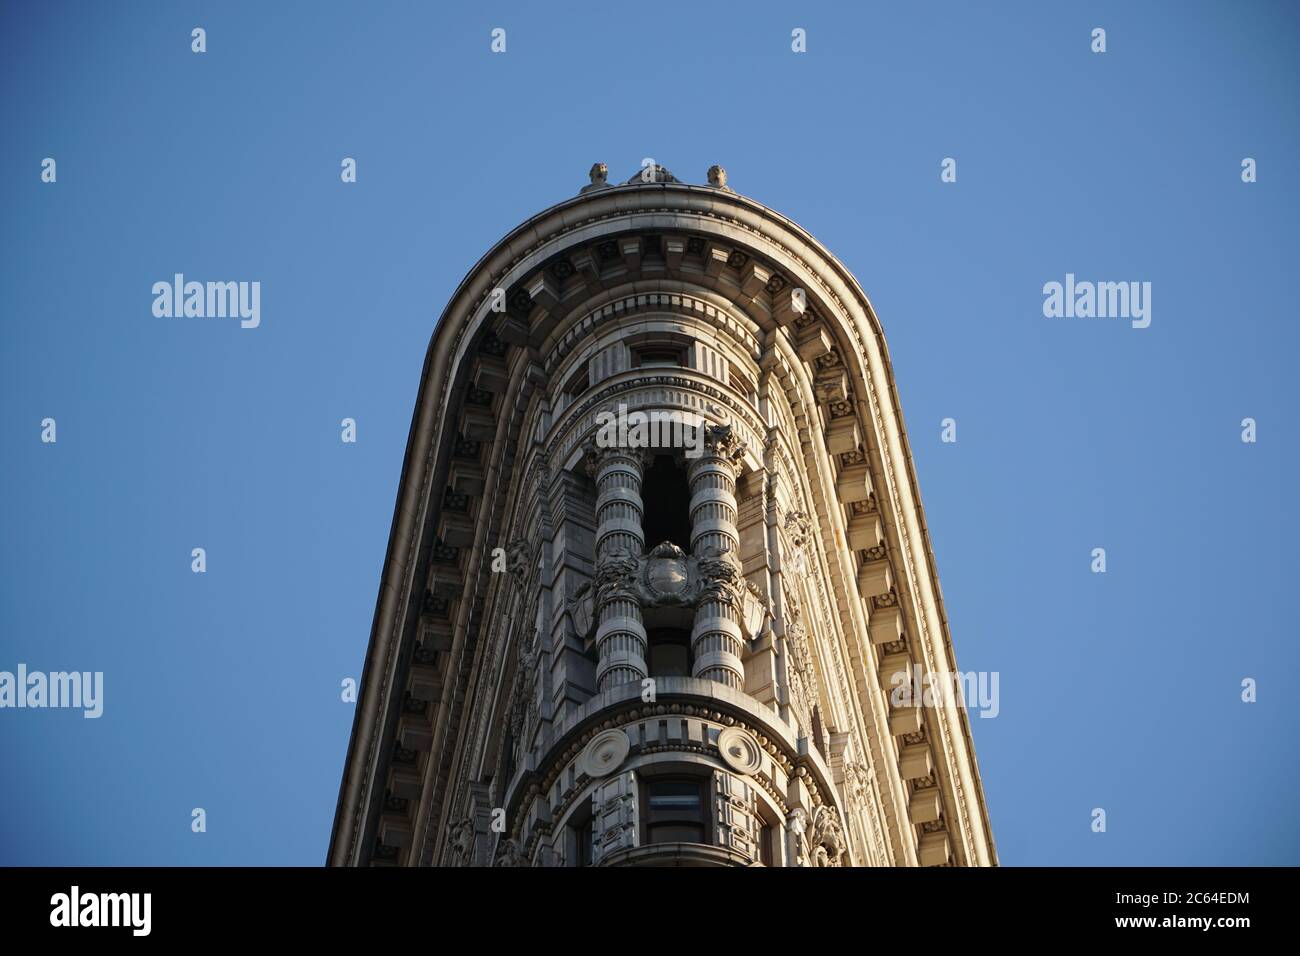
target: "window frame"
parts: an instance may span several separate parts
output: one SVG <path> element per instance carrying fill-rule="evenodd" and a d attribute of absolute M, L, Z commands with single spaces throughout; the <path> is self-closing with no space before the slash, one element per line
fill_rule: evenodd
<path fill-rule="evenodd" d="M 702 845 L 712 845 L 712 822 L 708 804 L 707 776 L 674 773 L 646 777 L 640 781 L 641 797 L 641 836 L 643 845 L 661 845 L 673 843 L 688 843 Z M 668 816 L 662 819 L 653 819 L 652 804 L 655 796 L 654 791 L 657 787 L 687 784 L 697 796 L 698 820 L 687 816 Z M 657 840 L 653 838 L 654 830 L 668 827 L 698 829 L 699 840 L 691 839 Z"/>

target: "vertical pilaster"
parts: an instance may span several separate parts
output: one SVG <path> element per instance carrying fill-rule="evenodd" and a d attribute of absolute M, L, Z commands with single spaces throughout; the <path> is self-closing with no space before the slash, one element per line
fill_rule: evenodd
<path fill-rule="evenodd" d="M 713 819 L 716 844 L 734 852 L 742 854 L 757 863 L 760 856 L 759 841 L 761 837 L 761 830 L 757 814 L 757 799 L 750 784 L 738 776 L 722 771 L 713 771 Z"/>
<path fill-rule="evenodd" d="M 744 688 L 744 671 L 742 661 L 741 593 L 743 578 L 738 557 L 739 538 L 735 489 L 743 448 L 728 426 L 702 426 L 706 428 L 701 456 L 689 462 L 688 472 L 690 487 L 691 553 L 697 559 L 700 572 L 707 583 L 697 609 L 691 638 L 694 661 L 692 671 L 693 676 L 718 682 L 738 690 Z"/>
<path fill-rule="evenodd" d="M 610 854 L 639 845 L 639 823 L 638 818 L 639 800 L 636 774 L 630 771 L 615 776 L 597 787 L 592 797 L 592 863 L 597 866 Z"/>
<path fill-rule="evenodd" d="M 579 706 L 593 695 L 596 689 L 595 664 L 585 655 L 585 642 L 589 635 L 585 622 L 580 628 L 575 619 L 563 612 L 571 609 L 571 599 L 581 586 L 591 581 L 595 570 L 595 488 L 573 472 L 559 468 L 549 489 L 549 511 L 553 537 L 549 546 L 553 561 L 549 566 L 553 609 L 549 647 L 552 672 L 552 706 L 556 719 L 560 719 L 568 707 Z M 594 619 L 594 603 L 587 611 L 586 623 Z"/>
<path fill-rule="evenodd" d="M 614 685 L 640 681 L 647 676 L 645 631 L 640 604 L 634 589 L 634 579 L 640 557 L 644 550 L 643 509 L 641 494 L 644 460 L 641 452 L 633 449 L 596 447 L 588 450 L 588 467 L 597 484 L 596 521 L 596 567 L 595 574 L 598 660 L 596 676 L 598 692 Z"/>

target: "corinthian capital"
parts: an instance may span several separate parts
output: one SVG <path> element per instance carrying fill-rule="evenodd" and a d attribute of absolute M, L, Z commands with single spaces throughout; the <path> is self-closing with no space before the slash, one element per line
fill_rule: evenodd
<path fill-rule="evenodd" d="M 619 446 L 609 446 L 589 441 L 583 447 L 583 467 L 588 476 L 595 480 L 599 478 L 600 471 L 611 459 L 634 464 L 643 474 L 648 462 L 648 456 L 644 450 Z"/>
<path fill-rule="evenodd" d="M 702 449 L 701 461 L 723 462 L 731 466 L 733 472 L 739 472 L 746 449 L 745 443 L 735 434 L 732 425 L 705 425 L 701 443 Z"/>

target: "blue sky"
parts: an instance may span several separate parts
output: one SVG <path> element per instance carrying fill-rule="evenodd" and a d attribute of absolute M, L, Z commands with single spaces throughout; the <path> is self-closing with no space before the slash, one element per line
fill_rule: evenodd
<path fill-rule="evenodd" d="M 686 4 L 188 3 L 0 3 L 0 322 L 0 669 L 104 671 L 105 713 L 0 709 L 0 864 L 315 864 L 323 862 L 353 713 L 339 681 L 360 674 L 424 350 L 446 299 L 478 257 L 517 222 L 577 192 L 597 159 L 621 182 L 650 156 L 690 183 L 720 162 L 734 188 L 786 214 L 820 238 L 861 280 L 887 333 L 961 668 L 1000 672 L 1000 716 L 972 721 L 995 837 L 1004 864 L 1253 864 L 1297 862 L 1300 720 L 1285 685 L 1300 665 L 1294 616 L 1296 420 L 1297 22 L 1292 3 L 747 4 L 743 13 Z M 150 287 L 179 271 L 196 280 L 260 280 L 262 326 L 155 318 Z M 1152 282 L 1152 324 L 1044 318 L 1042 286 L 1070 273 L 1087 280 Z M 342 157 L 357 158 L 358 183 L 340 183 Z M 357 419 L 357 444 L 339 442 L 341 418 Z M 1242 678 L 1259 680 L 1258 703 L 1240 702 Z M 493 27 L 507 29 L 507 53 L 488 52 Z M 957 158 L 957 183 L 939 182 L 942 158 Z M 193 547 L 207 549 L 208 573 L 190 573 Z M 1090 573 L 1092 548 L 1107 549 L 1107 574 Z M 1090 30 L 1107 29 L 1107 53 L 1090 53 Z M 1241 182 L 1242 157 L 1257 159 L 1258 183 Z M 792 28 L 807 30 L 808 53 L 790 52 Z M 190 832 L 191 808 L 207 810 L 207 833 Z M 208 53 L 190 52 L 193 27 L 206 28 Z M 1239 440 L 1245 416 L 1258 420 L 1258 443 Z M 57 444 L 40 442 L 43 418 L 57 419 Z M 41 183 L 42 158 L 57 159 L 57 183 Z M 1090 832 L 1092 808 L 1107 810 L 1107 833 Z M 957 419 L 957 443 L 939 441 L 945 417 Z"/>

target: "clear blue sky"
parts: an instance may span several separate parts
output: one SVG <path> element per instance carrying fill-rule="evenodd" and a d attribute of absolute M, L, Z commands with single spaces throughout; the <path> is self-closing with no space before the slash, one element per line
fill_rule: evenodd
<path fill-rule="evenodd" d="M 1297 72 L 1300 16 L 1294 3 L 746 4 L 742 10 L 691 4 L 188 3 L 3 3 L 0 18 L 0 670 L 103 670 L 106 713 L 0 710 L 0 863 L 323 863 L 353 711 L 338 687 L 361 669 L 423 355 L 444 302 L 481 253 L 519 221 L 577 191 L 598 159 L 621 181 L 648 155 L 692 183 L 721 162 L 735 187 L 809 228 L 861 279 L 888 335 L 961 667 L 1000 672 L 1001 715 L 972 722 L 996 839 L 1004 864 L 1248 864 L 1297 862 L 1300 718 L 1286 685 L 1300 671 L 1294 610 L 1297 527 Z M 262 327 L 153 317 L 151 285 L 179 271 L 196 280 L 260 280 Z M 1042 285 L 1065 277 L 1152 282 L 1152 325 L 1044 318 Z M 1242 677 L 1259 680 L 1259 703 L 1239 701 Z M 341 418 L 358 420 L 358 444 L 339 442 Z M 507 54 L 489 53 L 491 28 L 507 29 Z M 342 157 L 357 158 L 359 182 L 340 183 Z M 1107 548 L 1108 573 L 1089 573 L 1092 548 Z M 1244 416 L 1258 419 L 1258 444 L 1239 441 Z M 942 418 L 958 420 L 958 443 L 940 443 Z M 208 573 L 190 573 L 193 547 L 207 548 Z M 1257 159 L 1259 182 L 1241 183 L 1241 158 Z M 939 162 L 957 158 L 958 182 L 940 183 Z M 792 28 L 807 29 L 808 53 L 790 53 Z M 1094 26 L 1107 28 L 1108 52 L 1089 52 Z M 208 832 L 190 832 L 191 808 L 206 808 Z M 206 28 L 208 53 L 190 53 L 193 27 Z M 44 417 L 57 419 L 57 445 L 39 441 Z M 42 158 L 57 159 L 57 184 L 40 182 Z M 1090 832 L 1092 808 L 1107 809 L 1107 833 Z"/>

